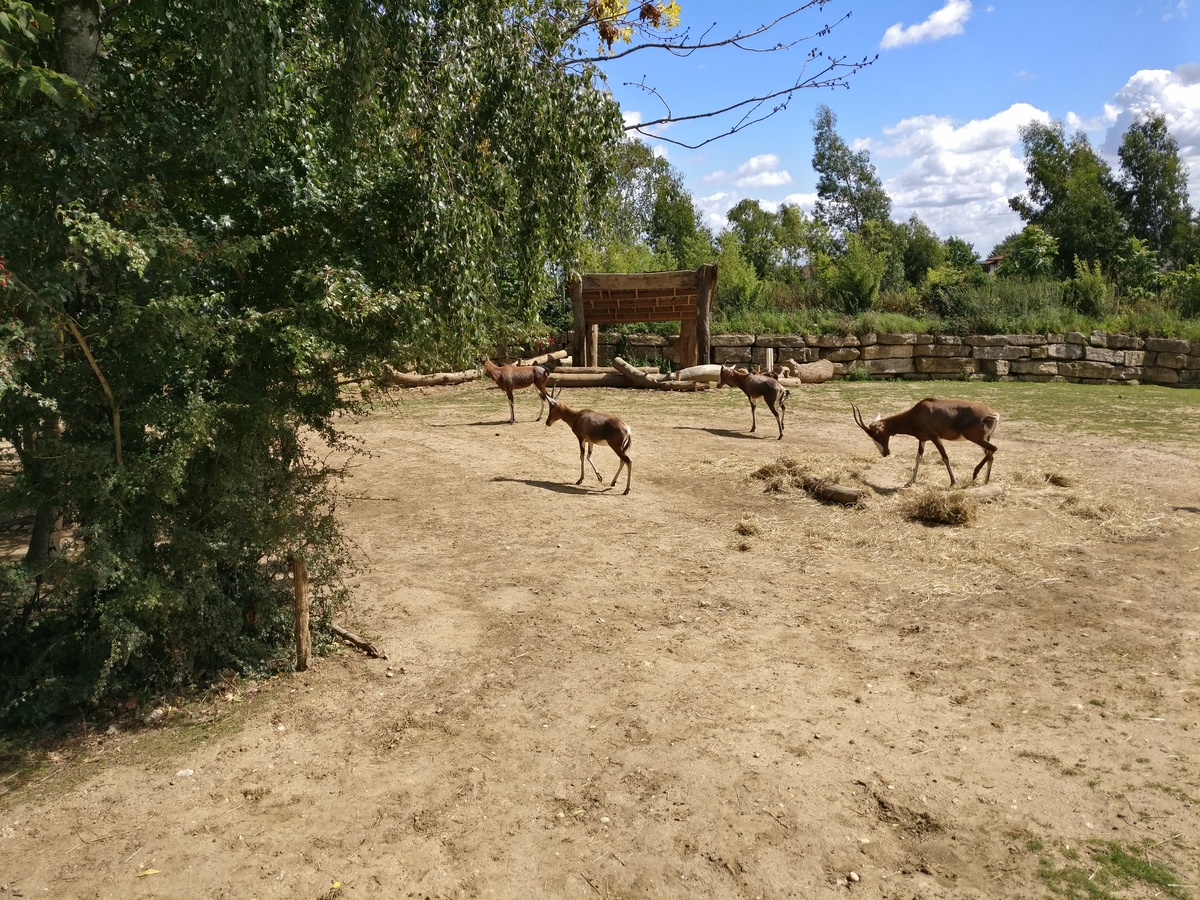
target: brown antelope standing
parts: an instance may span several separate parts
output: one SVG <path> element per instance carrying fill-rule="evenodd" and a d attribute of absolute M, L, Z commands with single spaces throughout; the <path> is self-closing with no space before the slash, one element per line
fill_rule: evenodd
<path fill-rule="evenodd" d="M 546 423 L 548 427 L 560 419 L 568 425 L 579 441 L 581 474 L 576 484 L 582 484 L 585 474 L 584 459 L 590 464 L 601 484 L 604 480 L 591 457 L 593 445 L 605 442 L 617 454 L 621 462 L 609 487 L 615 486 L 623 467 L 628 467 L 626 488 L 623 493 L 629 494 L 632 474 L 632 463 L 627 453 L 631 444 L 631 430 L 621 419 L 588 409 L 574 410 L 558 400 L 556 395 L 546 397 L 549 407 Z"/>
<path fill-rule="evenodd" d="M 510 407 L 510 424 L 515 424 L 515 409 L 513 397 L 514 391 L 535 385 L 542 399 L 536 421 L 540 421 L 548 396 L 546 390 L 548 372 L 544 367 L 535 365 L 530 366 L 508 365 L 499 366 L 489 359 L 484 362 L 483 370 L 507 396 Z"/>
<path fill-rule="evenodd" d="M 766 402 L 777 422 L 779 432 L 778 439 L 782 440 L 784 429 L 785 400 L 790 396 L 790 391 L 779 382 L 774 374 L 762 375 L 743 372 L 729 366 L 721 366 L 719 378 L 719 386 L 734 385 L 738 387 L 747 395 L 752 413 L 752 434 L 756 429 L 756 399 L 762 397 Z M 776 402 L 780 407 L 776 412 Z"/>
<path fill-rule="evenodd" d="M 856 423 L 872 438 L 883 457 L 889 456 L 889 437 L 896 435 L 910 435 L 918 440 L 918 452 L 912 476 L 904 487 L 912 485 L 916 480 L 926 442 L 931 441 L 938 450 L 946 466 L 953 487 L 955 480 L 946 451 L 941 441 L 966 439 L 985 449 L 984 457 L 974 470 L 972 480 L 976 479 L 985 462 L 987 466 L 985 484 L 989 482 L 993 457 L 997 447 L 989 441 L 999 421 L 999 414 L 983 403 L 962 400 L 925 398 L 906 411 L 887 417 L 878 416 L 867 425 L 857 407 L 852 405 Z"/>

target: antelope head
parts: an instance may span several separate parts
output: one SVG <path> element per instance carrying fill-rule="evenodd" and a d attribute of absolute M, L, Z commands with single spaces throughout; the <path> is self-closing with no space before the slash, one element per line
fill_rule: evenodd
<path fill-rule="evenodd" d="M 889 456 L 890 452 L 888 444 L 890 436 L 885 423 L 879 414 L 869 425 L 865 423 L 858 407 L 852 404 L 855 421 L 874 442 L 883 457 Z"/>

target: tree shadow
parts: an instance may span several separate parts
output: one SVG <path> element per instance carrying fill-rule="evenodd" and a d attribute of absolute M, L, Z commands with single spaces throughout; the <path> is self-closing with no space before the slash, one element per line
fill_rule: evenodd
<path fill-rule="evenodd" d="M 494 476 L 491 480 L 495 482 L 517 483 L 539 488 L 557 493 L 574 495 L 606 493 L 614 489 L 606 485 L 602 490 L 596 490 L 583 485 L 568 484 L 531 479 L 512 478 L 505 476 Z"/>
<path fill-rule="evenodd" d="M 510 425 L 509 420 L 498 420 L 494 421 L 484 421 L 460 423 L 456 422 L 452 423 L 430 423 L 428 427 L 435 428 L 451 428 L 474 427 L 493 427 L 506 426 Z M 522 424 L 519 418 L 514 425 L 518 425 Z M 539 424 L 537 421 L 532 424 Z"/>
<path fill-rule="evenodd" d="M 1189 512 L 1195 514 L 1200 514 L 1200 508 L 1192 506 L 1172 506 L 1173 511 L 1182 512 Z"/>

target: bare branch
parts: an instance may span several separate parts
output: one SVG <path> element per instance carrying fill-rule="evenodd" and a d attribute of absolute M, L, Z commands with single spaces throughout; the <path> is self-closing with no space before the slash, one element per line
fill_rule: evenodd
<path fill-rule="evenodd" d="M 706 29 L 700 40 L 694 43 L 688 43 L 686 30 L 680 39 L 669 39 L 664 41 L 639 43 L 620 52 L 601 56 L 576 58 L 564 61 L 567 65 L 584 63 L 601 64 L 622 59 L 636 52 L 649 49 L 662 49 L 678 56 L 687 56 L 698 50 L 735 46 L 748 52 L 774 52 L 788 49 L 802 43 L 829 35 L 833 29 L 850 17 L 850 13 L 845 14 L 832 24 L 828 24 L 812 34 L 770 47 L 758 48 L 742 46 L 743 42 L 762 35 L 777 27 L 780 23 L 813 7 L 823 8 L 827 0 L 808 0 L 808 2 L 781 15 L 771 22 L 745 33 L 739 32 L 727 38 L 711 41 L 704 39 L 712 30 L 716 23 Z M 640 30 L 645 31 L 641 26 L 631 23 Z"/>
<path fill-rule="evenodd" d="M 720 109 L 688 115 L 676 116 L 660 93 L 649 85 L 626 82 L 626 86 L 636 87 L 658 98 L 667 110 L 666 116 L 625 126 L 625 131 L 630 132 L 687 149 L 697 149 L 722 138 L 727 137 L 768 118 L 786 109 L 796 91 L 817 88 L 849 88 L 848 78 L 877 59 L 877 55 L 854 63 L 845 63 L 843 58 L 826 58 L 827 64 L 818 72 L 805 78 L 803 68 L 801 78 L 789 87 L 746 99 Z M 648 130 L 658 126 L 718 117 L 741 109 L 747 110 L 730 129 L 693 144 L 666 137 Z M 785 98 L 767 111 L 759 113 L 768 102 L 780 98 Z M 806 60 L 804 69 L 819 55 L 814 49 Z"/>

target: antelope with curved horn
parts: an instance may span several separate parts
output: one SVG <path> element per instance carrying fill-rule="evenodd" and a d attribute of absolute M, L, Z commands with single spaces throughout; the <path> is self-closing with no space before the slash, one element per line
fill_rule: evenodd
<path fill-rule="evenodd" d="M 856 423 L 870 436 L 883 456 L 889 456 L 889 438 L 895 435 L 914 436 L 919 441 L 916 462 L 912 475 L 905 487 L 914 484 L 922 459 L 925 443 L 929 440 L 937 448 L 946 466 L 953 487 L 955 480 L 946 451 L 941 441 L 965 439 L 983 447 L 984 457 L 973 471 L 972 481 L 976 478 L 986 463 L 985 485 L 989 481 L 993 457 L 998 448 L 990 440 L 999 420 L 999 414 L 983 403 L 962 400 L 927 398 L 920 401 L 908 410 L 888 417 L 877 416 L 870 424 L 865 423 L 857 406 L 852 406 Z"/>
<path fill-rule="evenodd" d="M 778 377 L 772 374 L 763 375 L 743 372 L 729 366 L 721 366 L 718 386 L 735 385 L 743 391 L 748 398 L 752 414 L 751 434 L 756 430 L 756 401 L 760 397 L 765 400 L 777 422 L 779 432 L 778 439 L 782 439 L 784 431 L 784 415 L 786 411 L 785 402 L 791 392 L 779 382 Z M 780 408 L 776 412 L 776 403 Z"/>
<path fill-rule="evenodd" d="M 605 442 L 617 454 L 621 462 L 609 487 L 615 486 L 622 469 L 628 467 L 627 482 L 623 494 L 629 494 L 632 474 L 632 463 L 627 453 L 631 445 L 631 430 L 621 419 L 588 409 L 574 410 L 557 399 L 561 391 L 561 386 L 556 394 L 546 398 L 550 408 L 547 415 L 546 426 L 562 420 L 569 426 L 579 441 L 581 474 L 576 484 L 582 484 L 585 473 L 584 464 L 585 456 L 601 484 L 604 480 L 591 457 L 593 445 Z"/>
<path fill-rule="evenodd" d="M 546 390 L 548 372 L 546 368 L 538 365 L 525 366 L 513 365 L 498 366 L 489 358 L 483 365 L 483 372 L 494 381 L 498 387 L 506 393 L 510 407 L 510 424 L 515 424 L 515 409 L 513 395 L 514 390 L 535 386 L 540 394 L 542 401 L 536 421 L 540 421 L 548 396 Z"/>

